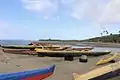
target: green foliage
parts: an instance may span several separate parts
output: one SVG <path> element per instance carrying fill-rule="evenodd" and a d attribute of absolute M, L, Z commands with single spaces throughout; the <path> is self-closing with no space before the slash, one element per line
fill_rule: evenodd
<path fill-rule="evenodd" d="M 112 33 L 109 35 L 100 37 L 90 38 L 92 39 L 83 40 L 81 41 L 94 42 L 109 42 L 116 43 L 120 43 L 120 34 L 112 34 Z"/>
<path fill-rule="evenodd" d="M 53 41 L 66 42 L 79 42 L 81 40 L 66 40 L 54 39 L 41 39 L 38 41 Z"/>

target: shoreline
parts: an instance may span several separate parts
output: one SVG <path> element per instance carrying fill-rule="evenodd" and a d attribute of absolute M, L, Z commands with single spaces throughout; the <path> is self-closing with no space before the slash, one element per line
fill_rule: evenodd
<path fill-rule="evenodd" d="M 120 44 L 116 43 L 104 43 L 98 42 L 100 43 L 96 42 L 82 42 L 82 44 L 90 45 L 94 47 L 102 47 L 115 48 L 120 48 Z"/>
<path fill-rule="evenodd" d="M 55 71 L 52 76 L 51 76 L 44 80 L 72 80 L 73 78 L 72 74 L 74 73 L 83 74 L 88 72 L 94 69 L 104 66 L 104 65 L 95 66 L 97 65 L 95 65 L 98 60 L 102 57 L 104 56 L 92 57 L 88 57 L 88 62 L 86 63 L 79 62 L 79 58 L 77 57 L 74 58 L 74 61 L 64 61 L 64 58 L 48 57 L 40 57 L 28 55 L 13 54 L 11 53 L 5 53 L 5 55 L 4 54 L 1 50 L 0 53 L 1 53 L 0 56 L 0 73 L 13 72 L 28 70 L 33 69 L 43 68 L 51 65 L 54 64 L 56 65 L 56 67 Z M 9 59 L 7 64 L 5 64 L 1 61 L 3 60 L 6 60 L 5 56 L 6 55 L 11 59 Z M 22 67 L 17 67 L 16 65 L 20 65 Z M 116 78 L 119 79 L 120 77 Z M 106 65 L 108 64 L 104 64 Z M 111 80 L 113 80 L 112 78 Z"/>

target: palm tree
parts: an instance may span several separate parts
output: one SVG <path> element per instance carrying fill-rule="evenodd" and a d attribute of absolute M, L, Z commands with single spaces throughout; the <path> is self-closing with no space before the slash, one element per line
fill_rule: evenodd
<path fill-rule="evenodd" d="M 109 33 L 106 29 L 106 34 L 110 34 Z"/>
<path fill-rule="evenodd" d="M 112 33 L 110 33 L 110 36 L 112 36 L 112 42 L 114 42 L 114 37 Z"/>
<path fill-rule="evenodd" d="M 103 33 L 100 33 L 101 35 L 102 38 Z"/>
<path fill-rule="evenodd" d="M 112 33 L 109 34 L 112 36 Z"/>

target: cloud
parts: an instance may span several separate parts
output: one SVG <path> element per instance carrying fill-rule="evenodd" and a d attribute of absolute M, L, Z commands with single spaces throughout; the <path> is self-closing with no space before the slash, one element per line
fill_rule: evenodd
<path fill-rule="evenodd" d="M 56 14 L 54 13 L 57 13 L 58 7 L 58 0 L 22 0 L 22 1 L 24 8 L 30 11 L 36 12 L 43 16 L 46 20 L 47 16 L 51 16 Z"/>
<path fill-rule="evenodd" d="M 104 8 L 106 5 L 106 4 L 104 0 L 75 0 L 71 3 L 69 4 L 71 5 L 68 5 L 70 9 L 71 7 L 71 11 L 70 15 L 75 18 L 81 20 L 91 21 L 95 21 L 99 19 L 102 13 Z"/>
<path fill-rule="evenodd" d="M 60 16 L 61 11 L 63 14 L 64 12 L 64 16 L 68 16 L 69 14 L 69 16 L 79 20 L 90 21 L 88 22 L 93 22 L 101 24 L 106 24 L 120 22 L 120 0 L 22 0 L 22 2 L 24 6 L 24 8 L 30 11 L 36 12 L 37 13 L 41 15 L 45 19 L 47 19 L 52 16 Z M 67 15 L 66 13 L 67 11 Z"/>
<path fill-rule="evenodd" d="M 115 22 L 119 23 L 120 21 L 120 0 L 75 0 L 70 3 L 66 5 L 70 7 L 68 8 L 71 8 L 71 12 L 70 15 L 75 18 L 79 20 L 81 20 L 93 22 L 101 24 L 104 24 L 117 23 Z"/>
<path fill-rule="evenodd" d="M 101 22 L 104 23 L 119 23 L 120 21 L 120 0 L 110 0 L 108 4 L 106 6 L 100 19 Z"/>

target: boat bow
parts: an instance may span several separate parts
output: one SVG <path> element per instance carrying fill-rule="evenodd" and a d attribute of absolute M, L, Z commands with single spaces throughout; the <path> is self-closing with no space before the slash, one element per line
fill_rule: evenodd
<path fill-rule="evenodd" d="M 55 65 L 53 65 L 47 68 L 41 69 L 32 70 L 20 72 L 12 73 L 0 74 L 0 80 L 41 80 L 48 77 L 53 74 L 53 73 L 55 69 Z"/>

